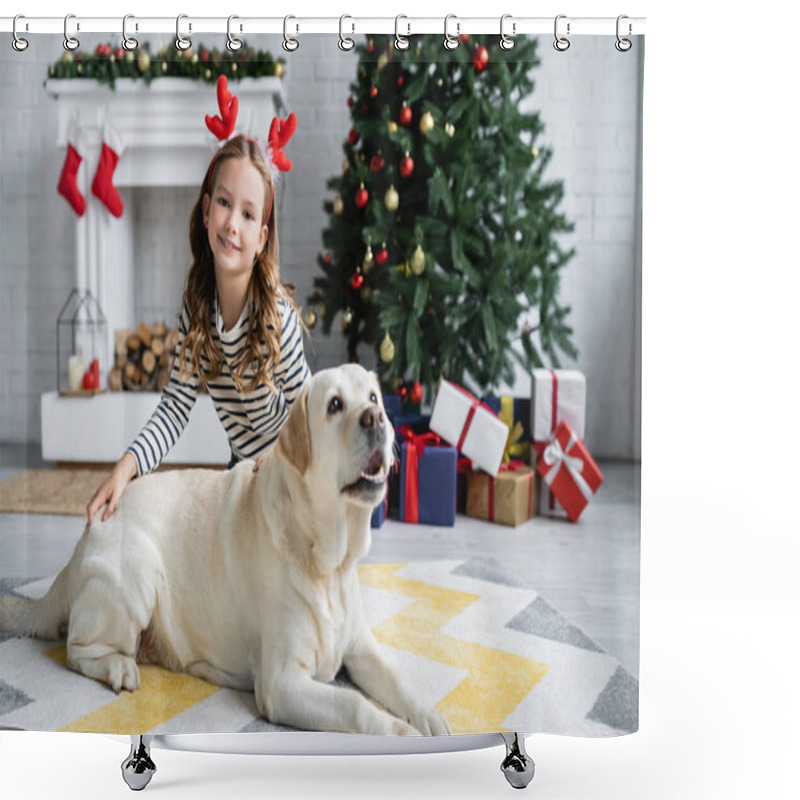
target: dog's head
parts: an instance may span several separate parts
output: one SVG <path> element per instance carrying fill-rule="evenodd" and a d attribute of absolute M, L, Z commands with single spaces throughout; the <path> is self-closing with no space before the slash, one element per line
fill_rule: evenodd
<path fill-rule="evenodd" d="M 375 374 L 354 363 L 316 373 L 295 403 L 278 442 L 278 451 L 302 476 L 311 478 L 316 491 L 332 490 L 347 502 L 367 508 L 376 507 L 384 498 L 389 470 L 392 464 L 394 432 L 385 412 L 378 380 Z"/>

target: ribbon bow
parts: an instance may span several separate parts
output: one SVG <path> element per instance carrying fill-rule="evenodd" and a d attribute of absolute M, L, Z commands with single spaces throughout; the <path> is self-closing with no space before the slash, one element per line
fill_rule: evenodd
<path fill-rule="evenodd" d="M 572 430 L 566 448 L 562 448 L 557 438 L 553 438 L 545 448 L 541 459 L 551 468 L 544 476 L 545 481 L 550 487 L 562 465 L 568 470 L 576 485 L 587 500 L 591 499 L 594 494 L 582 474 L 584 463 L 582 458 L 566 455 L 578 440 L 577 436 Z"/>

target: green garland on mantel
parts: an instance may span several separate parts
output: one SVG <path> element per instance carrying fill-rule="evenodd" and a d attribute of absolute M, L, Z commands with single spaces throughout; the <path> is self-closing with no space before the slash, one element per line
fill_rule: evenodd
<path fill-rule="evenodd" d="M 55 79 L 93 79 L 114 89 L 115 81 L 120 78 L 142 79 L 148 86 L 153 80 L 163 77 L 184 77 L 216 84 L 218 76 L 222 74 L 233 80 L 249 77 L 283 77 L 285 61 L 275 59 L 267 50 L 255 50 L 243 42 L 243 46 L 232 53 L 226 49 L 206 48 L 202 44 L 184 51 L 162 47 L 155 53 L 151 52 L 149 44 L 142 44 L 133 51 L 126 51 L 120 45 L 101 44 L 90 54 L 66 51 L 59 61 L 49 66 L 48 76 Z"/>

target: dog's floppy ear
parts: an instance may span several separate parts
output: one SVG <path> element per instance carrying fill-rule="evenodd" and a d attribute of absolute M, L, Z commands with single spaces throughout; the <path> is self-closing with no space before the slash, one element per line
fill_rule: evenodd
<path fill-rule="evenodd" d="M 309 386 L 307 383 L 300 395 L 295 401 L 290 411 L 288 419 L 281 432 L 277 444 L 277 452 L 297 469 L 301 476 L 305 473 L 310 462 L 310 433 L 308 421 L 308 406 Z"/>

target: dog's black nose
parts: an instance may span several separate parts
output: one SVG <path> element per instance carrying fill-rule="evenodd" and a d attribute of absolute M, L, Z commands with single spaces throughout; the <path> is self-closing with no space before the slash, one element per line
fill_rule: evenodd
<path fill-rule="evenodd" d="M 365 409 L 361 416 L 360 421 L 361 426 L 368 430 L 377 430 L 383 426 L 385 421 L 382 410 L 376 405 L 371 405 Z"/>

